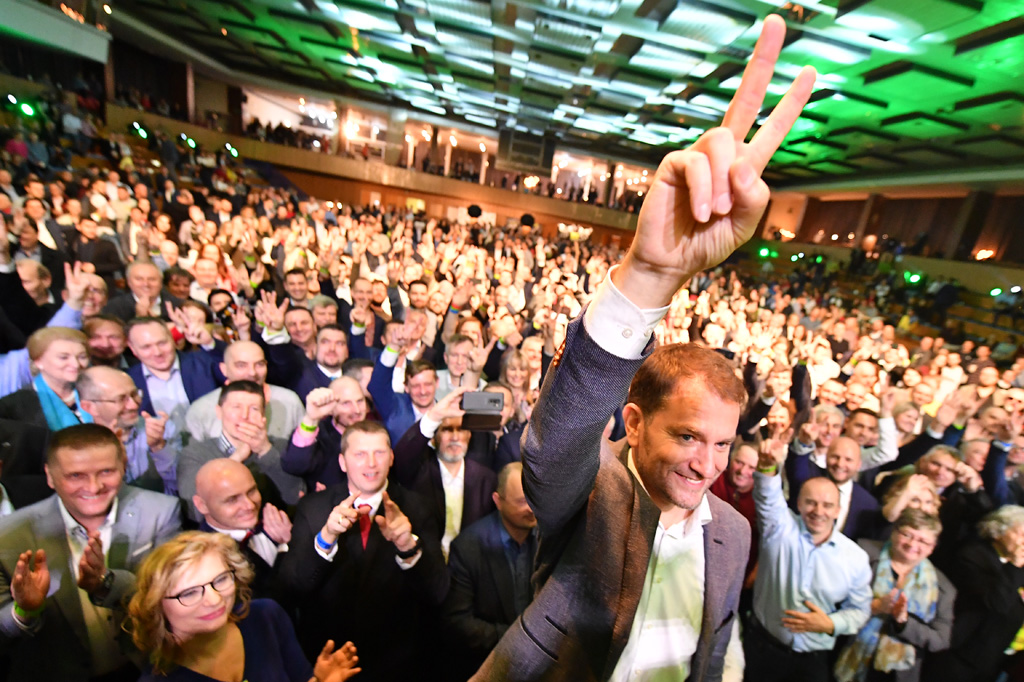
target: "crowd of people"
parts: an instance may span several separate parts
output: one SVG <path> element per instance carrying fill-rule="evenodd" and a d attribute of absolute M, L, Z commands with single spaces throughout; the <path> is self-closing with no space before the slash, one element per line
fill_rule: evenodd
<path fill-rule="evenodd" d="M 0 667 L 10 680 L 406 680 L 928 680 L 1021 680 L 1024 615 L 1024 360 L 994 361 L 989 344 L 898 336 L 895 321 L 845 304 L 840 283 L 809 265 L 782 282 L 715 267 L 754 232 L 769 193 L 758 175 L 810 95 L 812 73 L 803 71 L 760 132 L 746 141 L 785 29 L 770 18 L 726 123 L 662 162 L 629 250 L 544 234 L 538 227 L 454 223 L 381 206 L 335 208 L 279 189 L 243 185 L 219 164 L 189 185 L 177 158 L 161 175 L 34 168 L 11 162 L 0 173 L 0 286 Z"/>

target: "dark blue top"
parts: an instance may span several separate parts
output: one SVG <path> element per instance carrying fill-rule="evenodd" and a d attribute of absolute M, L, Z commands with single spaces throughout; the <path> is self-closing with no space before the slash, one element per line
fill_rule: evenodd
<path fill-rule="evenodd" d="M 271 599 L 256 599 L 251 602 L 248 616 L 237 623 L 243 639 L 245 658 L 243 681 L 248 682 L 308 682 L 313 674 L 313 670 L 300 647 L 292 624 L 282 607 Z M 214 679 L 184 667 L 177 667 L 166 676 L 154 675 L 150 670 L 144 673 L 138 682 L 209 682 Z"/>

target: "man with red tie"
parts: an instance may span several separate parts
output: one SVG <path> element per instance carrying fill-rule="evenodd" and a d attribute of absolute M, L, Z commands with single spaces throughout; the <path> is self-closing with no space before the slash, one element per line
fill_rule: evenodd
<path fill-rule="evenodd" d="M 440 531 L 421 498 L 387 479 L 394 458 L 388 433 L 380 423 L 362 421 L 347 427 L 342 437 L 339 464 L 347 476 L 347 484 L 334 486 L 304 497 L 298 505 L 288 553 L 280 558 L 280 581 L 299 598 L 303 616 L 297 633 L 308 655 L 315 656 L 326 639 L 360 642 L 361 680 L 378 681 L 407 679 L 423 674 L 432 654 L 423 633 L 436 631 L 435 615 L 448 590 L 449 577 L 440 548 Z"/>

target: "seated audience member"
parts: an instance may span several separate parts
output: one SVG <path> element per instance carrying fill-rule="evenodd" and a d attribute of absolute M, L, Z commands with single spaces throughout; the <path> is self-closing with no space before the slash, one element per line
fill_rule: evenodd
<path fill-rule="evenodd" d="M 283 609 L 271 599 L 250 600 L 253 571 L 235 542 L 221 533 L 192 532 L 182 533 L 153 551 L 138 569 L 138 588 L 128 605 L 132 639 L 138 650 L 149 653 L 149 666 L 139 682 L 215 680 L 247 680 L 251 682 L 340 682 L 358 673 L 356 648 L 350 641 L 335 651 L 331 642 L 319 649 L 313 666 L 299 646 L 292 623 Z"/>
<path fill-rule="evenodd" d="M 114 275 L 124 267 L 115 244 L 99 236 L 99 227 L 96 221 L 90 217 L 85 217 L 77 225 L 78 234 L 72 238 L 70 248 L 73 259 L 92 266 L 92 272 L 102 278 L 106 285 L 108 291 L 114 287 Z"/>
<path fill-rule="evenodd" d="M 785 444 L 767 440 L 760 451 L 754 489 L 760 539 L 758 575 L 755 582 L 753 615 L 744 640 L 746 668 L 745 679 L 757 682 L 800 680 L 826 682 L 830 679 L 829 658 L 838 637 L 857 633 L 870 617 L 871 575 L 867 554 L 837 529 L 835 523 L 840 511 L 840 494 L 834 482 L 822 477 L 808 479 L 801 488 L 797 503 L 798 515 L 790 511 L 783 496 L 781 478 L 777 475 L 778 461 L 785 456 Z"/>
<path fill-rule="evenodd" d="M 364 422 L 350 426 L 343 435 L 340 465 L 347 475 L 347 486 L 336 486 L 305 496 L 298 505 L 288 552 L 281 559 L 280 576 L 284 587 L 300 597 L 299 638 L 307 652 L 318 651 L 324 638 L 346 641 L 349 633 L 359 638 L 362 679 L 373 681 L 405 679 L 413 669 L 426 678 L 433 658 L 427 649 L 425 633 L 435 626 L 434 617 L 447 592 L 449 578 L 440 547 L 439 532 L 420 498 L 387 479 L 393 458 L 386 429 L 378 423 Z"/>
<path fill-rule="evenodd" d="M 127 340 L 124 323 L 118 318 L 109 315 L 101 314 L 92 317 L 82 323 L 82 331 L 87 335 L 87 349 L 91 366 L 108 366 L 127 371 L 129 365 L 124 355 L 127 345 Z"/>
<path fill-rule="evenodd" d="M 265 499 L 292 505 L 297 502 L 304 488 L 301 479 L 284 472 L 281 466 L 281 456 L 287 446 L 285 440 L 268 436 L 265 415 L 265 400 L 263 388 L 254 382 L 242 380 L 226 385 L 221 392 L 216 409 L 217 418 L 221 423 L 221 436 L 191 442 L 182 450 L 177 469 L 178 488 L 181 499 L 190 503 L 194 497 L 196 475 L 201 466 L 210 460 L 227 457 L 246 465 L 254 475 L 263 474 L 268 488 L 261 491 Z M 190 507 L 193 518 L 198 519 L 195 509 Z"/>
<path fill-rule="evenodd" d="M 465 680 L 472 676 L 507 629 L 530 602 L 532 593 L 530 579 L 537 546 L 536 519 L 526 500 L 522 485 L 522 463 L 507 464 L 497 476 L 497 489 L 492 495 L 497 509 L 462 530 L 452 543 L 448 562 L 452 583 L 443 608 L 443 622 L 447 647 L 453 654 L 445 666 L 451 680 Z"/>
<path fill-rule="evenodd" d="M 397 334 L 391 330 L 387 346 L 377 359 L 368 387 L 375 407 L 387 429 L 392 442 L 397 442 L 412 425 L 421 418 L 435 402 L 437 383 L 437 371 L 431 363 L 421 360 L 406 363 L 404 393 L 396 392 L 392 385 L 393 370 L 403 349 Z M 393 331 L 397 327 L 392 325 Z"/>
<path fill-rule="evenodd" d="M 154 317 L 170 321 L 167 305 L 178 309 L 183 301 L 162 287 L 163 279 L 158 268 L 150 262 L 135 262 L 128 266 L 126 273 L 126 279 L 129 291 L 112 298 L 103 309 L 104 313 L 115 316 L 126 323 L 136 317 Z"/>
<path fill-rule="evenodd" d="M 140 363 L 131 367 L 128 371 L 138 387 L 144 392 L 142 410 L 150 414 L 161 412 L 168 414 L 180 433 L 184 433 L 186 412 L 191 402 L 214 390 L 220 383 L 214 371 L 222 356 L 224 346 L 215 342 L 205 325 L 196 324 L 183 315 L 177 315 L 179 328 L 188 342 L 197 346 L 202 350 L 180 353 L 175 348 L 173 337 L 164 321 L 154 318 L 136 318 L 129 323 L 126 330 L 129 348 Z"/>
<path fill-rule="evenodd" d="M 277 438 L 288 438 L 298 425 L 304 412 L 302 402 L 294 392 L 281 386 L 270 385 L 266 382 L 268 367 L 263 349 L 253 341 L 235 341 L 227 346 L 224 352 L 224 359 L 219 368 L 229 384 L 235 381 L 243 380 L 255 382 L 263 388 L 266 405 L 267 428 L 270 436 Z M 220 433 L 220 424 L 215 408 L 222 389 L 218 388 L 192 402 L 185 416 L 186 429 L 195 440 L 202 440 L 219 437 Z"/>
<path fill-rule="evenodd" d="M 394 447 L 394 461 L 391 472 L 391 479 L 420 495 L 435 513 L 435 523 L 444 530 L 441 540 L 443 553 L 447 557 L 450 544 L 460 531 L 494 510 L 493 495 L 497 482 L 495 473 L 483 465 L 467 459 L 467 455 L 471 432 L 462 427 L 463 411 L 458 403 L 469 388 L 457 388 L 439 402 L 435 403 L 419 421 L 411 426 Z"/>
<path fill-rule="evenodd" d="M 16 263 L 25 260 L 31 260 L 43 265 L 50 274 L 51 278 L 50 292 L 54 296 L 59 296 L 65 285 L 64 268 L 66 262 L 61 253 L 42 244 L 39 239 L 38 225 L 30 221 L 26 221 L 22 226 L 17 245 L 13 251 L 12 256 Z"/>
<path fill-rule="evenodd" d="M 176 471 L 176 451 L 168 446 L 168 437 L 173 434 L 173 424 L 168 424 L 167 413 L 140 414 L 142 395 L 127 373 L 113 368 L 100 366 L 86 369 L 79 376 L 77 388 L 82 406 L 93 418 L 95 422 L 113 430 L 121 439 L 126 455 L 125 484 L 173 495 L 177 494 Z"/>
<path fill-rule="evenodd" d="M 367 402 L 357 381 L 349 377 L 342 377 L 332 381 L 329 388 L 315 388 L 307 396 L 305 414 L 289 440 L 287 448 L 282 457 L 282 467 L 287 473 L 302 477 L 311 491 L 318 485 L 331 486 L 346 483 L 347 479 L 339 464 L 337 455 L 341 450 L 341 440 L 346 429 L 352 425 L 367 419 Z"/>
<path fill-rule="evenodd" d="M 472 338 L 459 334 L 454 334 L 445 344 L 444 356 L 446 369 L 437 370 L 437 388 L 435 392 L 435 400 L 440 400 L 457 388 L 465 385 L 473 387 L 473 390 L 482 390 L 485 383 L 478 373 L 471 371 L 472 359 L 472 352 L 475 347 Z"/>
<path fill-rule="evenodd" d="M 820 469 L 806 456 L 791 454 L 787 459 L 785 468 L 791 499 L 798 499 L 800 488 L 812 477 L 825 476 L 835 483 L 840 493 L 840 505 L 835 527 L 850 539 L 857 540 L 863 537 L 874 537 L 879 523 L 879 505 L 876 499 L 856 481 L 861 461 L 861 447 L 851 438 L 842 436 L 832 441 L 828 449 L 825 470 Z M 804 439 L 814 440 L 812 432 L 816 425 L 805 424 L 800 428 L 805 434 Z"/>
<path fill-rule="evenodd" d="M 936 546 L 941 527 L 938 518 L 918 510 L 907 509 L 897 518 L 888 541 L 862 540 L 857 543 L 867 552 L 873 573 L 871 617 L 856 636 L 842 651 L 835 666 L 836 682 L 891 679 L 900 682 L 916 682 L 921 679 L 922 664 L 932 653 L 945 650 L 950 646 L 953 623 L 953 611 L 956 591 L 951 582 L 927 559 Z"/>
<path fill-rule="evenodd" d="M 981 540 L 961 547 L 947 574 L 957 589 L 954 611 L 952 642 L 948 650 L 926 659 L 922 679 L 931 682 L 988 682 L 999 678 L 1001 672 L 1020 665 L 1020 633 L 1024 619 L 1024 601 L 1020 596 L 1024 590 L 1024 507 L 1006 505 L 986 516 L 977 529 Z"/>
<path fill-rule="evenodd" d="M 122 485 L 125 463 L 123 446 L 111 430 L 95 424 L 74 425 L 54 434 L 47 449 L 46 477 L 56 495 L 14 513 L 0 523 L 0 636 L 10 660 L 9 681 L 94 679 L 135 680 L 138 673 L 119 645 L 122 601 L 136 589 L 134 571 L 147 553 L 180 531 L 180 505 L 176 498 Z"/>
<path fill-rule="evenodd" d="M 282 601 L 274 586 L 274 567 L 280 554 L 288 550 L 292 525 L 286 514 L 270 503 L 264 505 L 255 478 L 246 466 L 229 458 L 220 458 L 209 461 L 200 468 L 196 475 L 196 492 L 192 501 L 201 518 L 198 530 L 225 534 L 233 538 L 254 570 L 252 588 L 257 597 L 272 597 Z"/>
<path fill-rule="evenodd" d="M 34 376 L 30 385 L 0 399 L 0 432 L 4 442 L 11 444 L 4 470 L 4 482 L 17 508 L 42 499 L 49 494 L 44 481 L 44 455 L 50 434 L 73 425 L 93 422 L 92 416 L 82 408 L 75 384 L 81 371 L 88 363 L 85 335 L 81 331 L 60 327 L 44 327 L 28 338 L 27 349 Z"/>
<path fill-rule="evenodd" d="M 51 318 L 58 308 L 57 299 L 51 290 L 51 286 L 53 282 L 52 275 L 48 268 L 35 260 L 29 259 L 18 261 L 15 266 L 22 286 L 25 291 L 39 308 L 42 316 L 46 319 Z"/>

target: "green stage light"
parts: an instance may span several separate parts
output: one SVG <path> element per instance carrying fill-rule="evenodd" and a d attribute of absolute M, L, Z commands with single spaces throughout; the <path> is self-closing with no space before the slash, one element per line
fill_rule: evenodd
<path fill-rule="evenodd" d="M 791 261 L 794 262 L 795 262 L 800 258 L 795 254 L 791 256 Z"/>
<path fill-rule="evenodd" d="M 999 296 L 1002 292 L 1002 289 L 998 287 L 991 289 L 990 294 L 991 296 L 995 297 Z"/>
<path fill-rule="evenodd" d="M 23 103 L 19 106 L 21 111 L 24 115 L 29 117 L 34 116 L 35 112 L 32 106 L 27 103 Z"/>
<path fill-rule="evenodd" d="M 196 144 L 194 140 L 192 138 L 188 138 L 187 140 L 187 144 L 191 149 L 195 149 L 196 148 Z"/>
<path fill-rule="evenodd" d="M 777 258 L 778 256 L 778 252 L 774 250 L 773 249 L 770 253 L 770 257 L 773 258 Z"/>
<path fill-rule="evenodd" d="M 236 158 L 238 157 L 238 153 L 237 149 L 233 148 L 230 151 L 231 155 Z"/>
<path fill-rule="evenodd" d="M 763 258 L 764 258 L 768 257 L 770 252 L 768 248 L 766 247 L 762 247 L 759 251 L 759 256 Z"/>
<path fill-rule="evenodd" d="M 138 131 L 139 135 L 142 139 L 148 139 L 148 134 L 145 129 L 140 128 Z"/>
<path fill-rule="evenodd" d="M 913 284 L 920 282 L 921 278 L 921 274 L 913 273 L 915 274 L 911 274 L 909 278 L 909 282 Z"/>
<path fill-rule="evenodd" d="M 820 255 L 816 257 L 815 262 L 817 263 L 821 263 L 823 259 Z"/>

